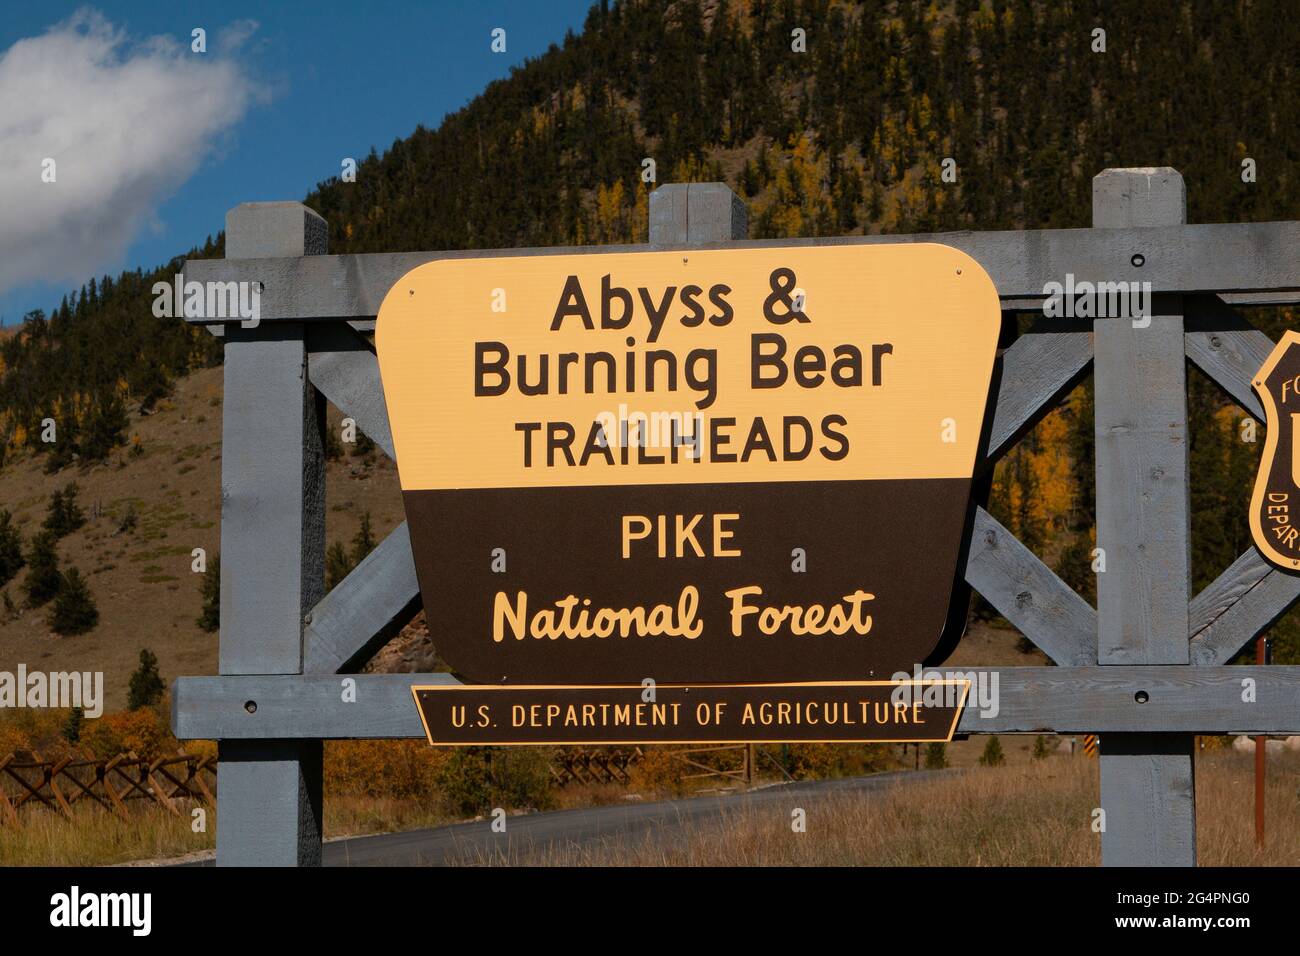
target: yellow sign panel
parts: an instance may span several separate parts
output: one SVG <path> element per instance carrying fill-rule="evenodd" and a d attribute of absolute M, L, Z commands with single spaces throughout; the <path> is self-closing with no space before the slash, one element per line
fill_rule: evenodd
<path fill-rule="evenodd" d="M 376 340 L 404 490 L 685 483 L 969 477 L 973 471 L 1000 322 L 996 290 L 985 272 L 966 254 L 939 244 L 915 244 L 442 260 L 420 266 L 396 284 L 383 302 Z"/>

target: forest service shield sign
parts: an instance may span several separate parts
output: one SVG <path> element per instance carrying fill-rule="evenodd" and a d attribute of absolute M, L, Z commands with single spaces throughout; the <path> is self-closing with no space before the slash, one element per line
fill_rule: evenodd
<path fill-rule="evenodd" d="M 970 529 L 972 490 L 1001 320 L 996 288 L 968 255 L 943 245 L 918 243 L 569 254 L 439 260 L 417 267 L 391 287 L 377 319 L 377 349 L 419 582 L 433 641 L 453 672 L 471 683 L 534 685 L 880 680 L 925 661 L 942 639 L 954 593 L 965 594 L 959 562 Z"/>
<path fill-rule="evenodd" d="M 1266 412 L 1266 442 L 1250 505 L 1250 522 L 1254 543 L 1264 557 L 1280 569 L 1294 573 L 1300 572 L 1300 442 L 1297 433 L 1300 413 L 1300 333 L 1287 331 L 1256 375 L 1253 384 Z"/>

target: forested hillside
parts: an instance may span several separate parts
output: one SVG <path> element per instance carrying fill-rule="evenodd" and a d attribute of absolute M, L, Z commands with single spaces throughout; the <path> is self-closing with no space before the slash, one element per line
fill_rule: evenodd
<path fill-rule="evenodd" d="M 422 128 L 359 164 L 356 183 L 322 182 L 304 200 L 328 219 L 332 253 L 627 242 L 646 238 L 645 159 L 653 160 L 657 182 L 725 180 L 750 203 L 751 237 L 1090 225 L 1091 175 L 1108 166 L 1171 165 L 1186 178 L 1190 222 L 1300 219 L 1300 20 L 1286 3 L 1193 1 L 1153 4 L 1059 2 L 829 2 L 825 0 L 632 0 L 593 6 L 583 32 L 519 68 L 433 130 Z M 54 417 L 74 442 L 59 442 L 49 468 L 98 457 L 130 435 L 126 412 L 157 401 L 174 377 L 219 361 L 219 349 L 207 335 L 151 315 L 150 285 L 174 272 L 179 259 L 160 269 L 94 280 L 0 344 L 0 443 L 7 454 L 48 453 L 36 437 L 43 417 Z M 1081 590 L 1091 595 L 1092 433 L 1090 385 L 1081 386 L 999 469 L 991 509 Z M 1247 491 L 1260 445 L 1239 440 L 1240 412 L 1198 373 L 1191 373 L 1194 583 L 1202 587 L 1248 545 Z M 1273 335 L 1295 318 L 1288 310 L 1256 310 L 1253 316 Z M 956 160 L 956 183 L 941 178 L 943 160 Z M 220 235 L 192 254 L 221 255 Z M 1245 158 L 1255 160 L 1257 181 L 1242 181 Z M 411 115 L 421 114 L 418 91 L 412 91 Z"/>

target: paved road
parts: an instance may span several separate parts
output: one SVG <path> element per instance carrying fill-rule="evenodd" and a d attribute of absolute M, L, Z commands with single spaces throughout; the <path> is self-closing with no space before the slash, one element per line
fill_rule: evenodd
<path fill-rule="evenodd" d="M 580 845 L 622 835 L 639 841 L 645 834 L 659 829 L 668 840 L 682 824 L 703 824 L 717 819 L 725 812 L 749 807 L 780 806 L 793 807 L 837 793 L 871 793 L 909 782 L 918 782 L 946 771 L 901 771 L 852 778 L 794 783 L 767 787 L 742 794 L 728 794 L 649 803 L 630 803 L 508 817 L 506 834 L 493 833 L 487 821 L 458 824 L 436 828 L 331 841 L 324 846 L 325 866 L 434 866 L 481 862 L 501 853 L 516 853 L 553 846 Z"/>

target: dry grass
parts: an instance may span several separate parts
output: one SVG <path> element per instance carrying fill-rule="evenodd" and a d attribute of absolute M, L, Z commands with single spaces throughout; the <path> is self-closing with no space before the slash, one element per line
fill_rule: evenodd
<path fill-rule="evenodd" d="M 1266 779 L 1266 847 L 1263 853 L 1256 850 L 1254 832 L 1254 783 L 1253 756 L 1226 750 L 1204 754 L 1197 762 L 1198 861 L 1206 866 L 1300 866 L 1300 753 L 1292 752 L 1268 756 Z"/>
<path fill-rule="evenodd" d="M 159 807 L 134 807 L 127 820 L 88 803 L 74 804 L 71 820 L 44 808 L 22 813 L 22 826 L 0 825 L 0 866 L 45 866 L 106 865 L 144 859 L 169 858 L 212 848 L 215 843 L 211 825 L 206 833 L 193 833 L 188 812 L 178 817 Z"/>
<path fill-rule="evenodd" d="M 898 788 L 881 795 L 837 795 L 806 801 L 807 832 L 792 832 L 788 807 L 738 810 L 706 825 L 684 824 L 671 839 L 664 831 L 632 837 L 610 838 L 594 845 L 541 848 L 514 857 L 481 858 L 482 864 L 637 866 L 1094 866 L 1100 862 L 1099 836 L 1091 830 L 1092 812 L 1098 801 L 1098 762 L 1085 758 L 1056 757 L 1029 765 L 965 771 L 928 784 Z M 1201 865 L 1300 865 L 1300 795 L 1300 755 L 1270 757 L 1268 804 L 1269 845 L 1262 855 L 1254 849 L 1252 758 L 1229 751 L 1206 753 L 1198 759 L 1198 850 Z"/>
<path fill-rule="evenodd" d="M 472 862 L 496 865 L 761 866 L 1009 866 L 1022 865 L 1091 866 L 1099 863 L 1099 842 L 1090 825 L 1098 797 L 1098 763 L 1083 757 L 1056 756 L 1044 761 L 990 769 L 978 768 L 880 794 L 836 795 L 804 800 L 807 832 L 792 833 L 788 806 L 733 811 L 716 821 L 579 846 L 541 848 L 511 857 L 483 858 Z M 1252 757 L 1230 751 L 1204 752 L 1197 761 L 1198 857 L 1202 865 L 1300 866 L 1300 753 L 1269 756 L 1268 847 L 1262 855 L 1254 849 Z M 71 821 L 43 808 L 24 814 L 22 829 L 0 826 L 0 865 L 88 865 L 173 857 L 213 848 L 213 833 L 191 833 L 189 816 L 176 817 L 159 808 L 138 808 L 124 821 L 93 806 L 77 805 Z M 435 799 L 340 796 L 325 800 L 327 838 L 438 826 L 451 821 Z M 627 794 L 622 788 L 600 787 L 561 795 L 562 807 L 621 801 Z"/>
<path fill-rule="evenodd" d="M 358 836 L 436 827 L 458 821 L 449 815 L 436 798 L 349 796 L 327 797 L 324 804 L 324 834 L 327 839 L 346 836 Z"/>
<path fill-rule="evenodd" d="M 189 807 L 180 818 L 159 807 L 132 806 L 128 820 L 86 803 L 75 804 L 71 820 L 45 807 L 21 811 L 21 827 L 16 829 L 7 824 L 0 825 L 0 866 L 65 866 L 110 865 L 135 861 L 163 861 L 215 849 L 215 832 L 193 833 Z M 454 822 L 434 799 L 341 796 L 326 799 L 324 829 L 326 839 L 434 827 Z"/>

